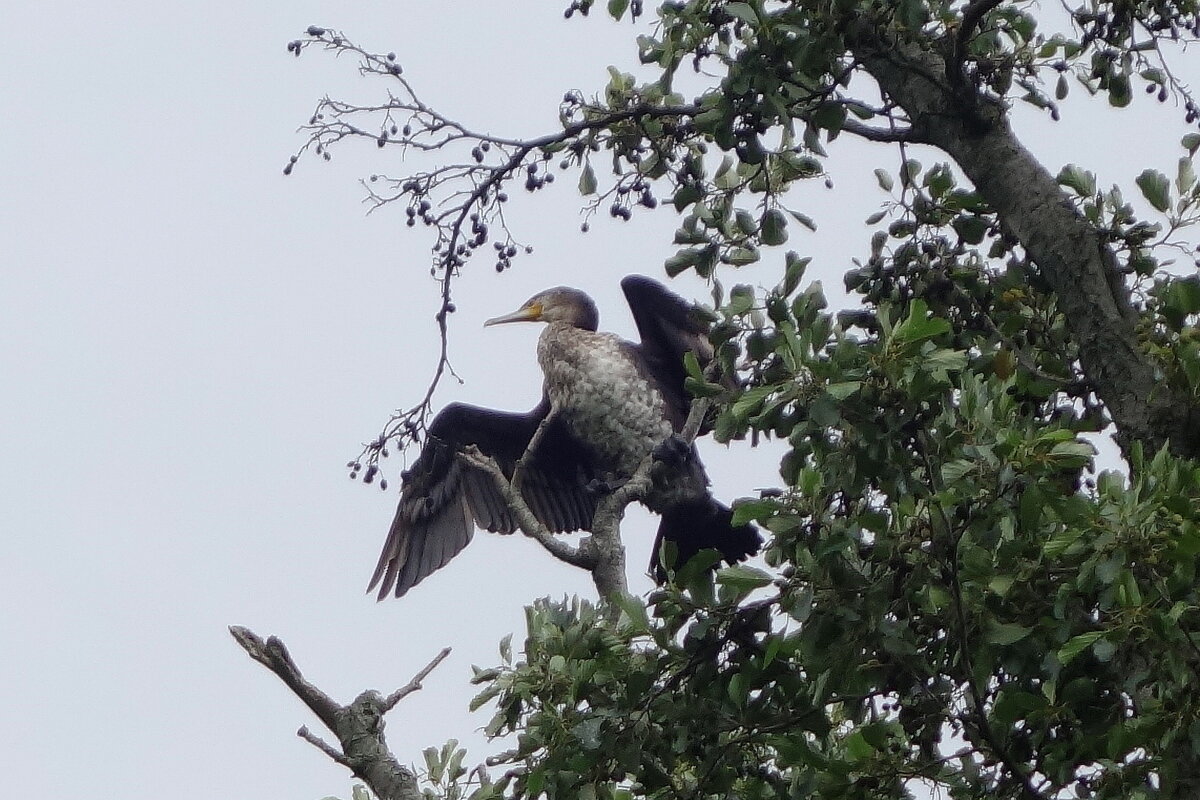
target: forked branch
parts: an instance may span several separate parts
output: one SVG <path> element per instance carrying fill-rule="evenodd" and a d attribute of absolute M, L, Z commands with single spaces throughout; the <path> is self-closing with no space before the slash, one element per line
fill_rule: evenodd
<path fill-rule="evenodd" d="M 421 681 L 451 653 L 449 648 L 444 649 L 413 677 L 410 682 L 386 697 L 373 690 L 364 691 L 348 705 L 343 706 L 305 679 L 283 642 L 274 636 L 264 640 L 245 627 L 230 626 L 230 633 L 250 656 L 276 674 L 337 738 L 341 750 L 326 742 L 302 726 L 297 734 L 362 780 L 380 800 L 419 800 L 423 797 L 413 772 L 398 761 L 388 748 L 384 736 L 384 715 L 404 697 L 421 688 Z"/>

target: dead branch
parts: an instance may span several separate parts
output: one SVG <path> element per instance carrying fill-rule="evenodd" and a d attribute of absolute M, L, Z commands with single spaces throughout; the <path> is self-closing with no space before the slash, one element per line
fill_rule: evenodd
<path fill-rule="evenodd" d="M 377 690 L 364 691 L 347 706 L 341 705 L 305 679 L 281 640 L 274 636 L 264 640 L 244 626 L 230 626 L 229 631 L 249 656 L 275 673 L 336 737 L 341 746 L 340 751 L 302 726 L 296 733 L 338 763 L 346 767 L 369 787 L 380 800 L 421 800 L 422 796 L 413 771 L 400 763 L 388 748 L 384 735 L 384 715 L 404 697 L 421 688 L 421 681 L 451 653 L 446 647 L 407 684 L 385 698 Z"/>

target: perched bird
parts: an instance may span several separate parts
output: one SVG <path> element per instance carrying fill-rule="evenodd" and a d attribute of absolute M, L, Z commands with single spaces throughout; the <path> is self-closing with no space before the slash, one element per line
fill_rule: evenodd
<path fill-rule="evenodd" d="M 485 326 L 530 320 L 547 323 L 538 341 L 537 358 L 545 377 L 543 399 L 529 414 L 509 413 L 451 403 L 430 424 L 424 448 L 411 468 L 405 472 L 399 505 L 368 590 L 379 586 L 378 597 L 401 596 L 467 546 L 477 525 L 491 532 L 512 533 L 518 527 L 491 475 L 456 456 L 469 444 L 495 460 L 509 479 L 543 421 L 550 417 L 523 466 L 522 495 L 533 514 L 552 532 L 590 530 L 598 493 L 629 479 L 651 451 L 662 462 L 642 503 L 662 516 L 651 565 L 661 581 L 667 573 L 657 559 L 662 541 L 674 542 L 679 565 L 703 549 L 714 548 L 731 564 L 756 553 L 762 540 L 754 526 L 732 527 L 730 509 L 713 498 L 695 448 L 676 437 L 688 415 L 691 400 L 685 388 L 684 354 L 692 351 L 702 366 L 713 360 L 706 328 L 688 303 L 652 279 L 630 275 L 621 284 L 642 340 L 638 345 L 597 330 L 599 319 L 595 303 L 580 290 L 560 286 L 538 293 L 513 313 L 486 321 Z"/>

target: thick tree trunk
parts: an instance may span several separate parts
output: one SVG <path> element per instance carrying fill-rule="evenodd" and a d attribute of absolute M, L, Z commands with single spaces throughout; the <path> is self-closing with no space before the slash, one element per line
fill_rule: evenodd
<path fill-rule="evenodd" d="M 951 156 L 1044 274 L 1054 290 L 1069 330 L 1079 348 L 1081 367 L 1118 428 L 1118 441 L 1126 452 L 1131 442 L 1140 442 L 1152 452 L 1169 443 L 1174 454 L 1191 457 L 1200 456 L 1196 411 L 1188 402 L 1172 396 L 1137 343 L 1128 289 L 1121 278 L 1117 257 L 1060 188 L 1053 176 L 1031 155 L 1010 128 L 1004 108 L 992 100 L 976 95 L 966 97 L 948 76 L 945 58 L 912 44 L 877 45 L 864 35 L 853 51 L 881 87 L 911 117 L 914 139 L 938 147 Z"/>

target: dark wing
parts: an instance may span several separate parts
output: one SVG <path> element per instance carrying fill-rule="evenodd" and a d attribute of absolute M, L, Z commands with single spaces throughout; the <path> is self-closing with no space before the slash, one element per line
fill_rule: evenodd
<path fill-rule="evenodd" d="M 679 428 L 687 416 L 691 399 L 684 387 L 685 376 L 684 354 L 694 352 L 702 369 L 712 361 L 714 352 L 708 337 L 708 326 L 699 316 L 694 306 L 656 281 L 644 276 L 633 275 L 622 279 L 621 285 L 638 329 L 641 340 L 638 350 L 648 370 L 658 383 L 660 390 L 670 405 L 674 424 Z"/>
<path fill-rule="evenodd" d="M 496 460 L 507 476 L 511 477 L 517 460 L 521 458 L 537 428 L 548 413 L 549 404 L 545 401 L 528 414 L 508 413 L 459 404 L 448 405 L 431 423 L 424 447 L 412 468 L 405 472 L 400 501 L 368 591 L 379 585 L 379 600 L 394 592 L 397 598 L 445 564 L 470 542 L 476 525 L 492 532 L 511 533 L 518 527 L 491 475 L 462 461 L 456 454 L 471 443 Z M 586 488 L 592 477 L 587 454 L 577 446 L 563 425 L 552 420 L 530 458 L 521 484 L 525 500 L 538 519 L 552 531 L 561 532 L 590 528 L 595 505 L 593 495 Z"/>

